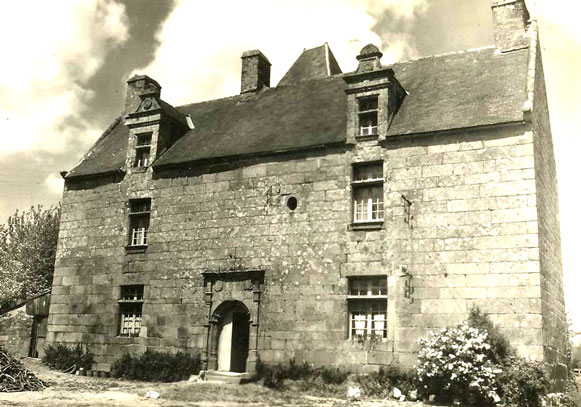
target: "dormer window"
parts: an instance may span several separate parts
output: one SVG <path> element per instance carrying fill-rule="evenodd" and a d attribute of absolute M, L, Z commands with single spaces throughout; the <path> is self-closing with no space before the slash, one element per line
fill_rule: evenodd
<path fill-rule="evenodd" d="M 373 136 L 378 134 L 378 96 L 369 96 L 371 97 L 366 97 L 359 100 L 358 119 L 359 117 L 359 136 L 365 137 L 366 136 Z"/>
<path fill-rule="evenodd" d="M 149 133 L 136 134 L 135 151 L 135 159 L 133 167 L 138 168 L 143 168 L 147 167 L 150 163 L 151 142 L 153 134 Z"/>

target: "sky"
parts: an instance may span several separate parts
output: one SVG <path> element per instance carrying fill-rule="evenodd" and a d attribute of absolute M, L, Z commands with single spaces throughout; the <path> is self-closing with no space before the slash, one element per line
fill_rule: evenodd
<path fill-rule="evenodd" d="M 61 0 L 54 2 L 34 0 L 0 3 L 0 12 L 4 17 L 0 30 L 3 41 L 3 63 L 0 69 L 0 224 L 15 212 L 37 204 L 49 206 L 60 202 L 63 185 L 59 172 L 73 167 L 123 108 L 126 81 L 133 73 L 148 74 L 162 85 L 162 98 L 173 105 L 177 105 L 229 96 L 239 93 L 240 57 L 245 50 L 260 49 L 272 63 L 271 83 L 276 84 L 302 51 L 328 42 L 343 71 L 348 72 L 357 67 L 355 56 L 369 41 L 381 47 L 383 64 L 494 44 L 490 0 L 259 0 L 202 2 L 194 0 L 155 1 L 133 0 Z M 581 6 L 577 0 L 526 0 L 531 16 L 538 20 L 558 175 L 566 306 L 576 329 L 581 331 L 581 296 L 576 292 L 581 283 L 581 256 L 576 256 L 576 235 L 581 229 L 578 205 L 579 152 L 581 148 L 581 76 L 577 74 L 581 63 L 581 24 L 577 23 Z"/>

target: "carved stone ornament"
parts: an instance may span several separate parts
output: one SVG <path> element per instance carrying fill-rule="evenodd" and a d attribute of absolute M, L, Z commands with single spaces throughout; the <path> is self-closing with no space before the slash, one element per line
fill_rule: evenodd
<path fill-rule="evenodd" d="M 374 66 L 372 61 L 364 61 L 366 62 L 362 62 L 361 65 L 360 71 L 363 72 L 368 72 L 373 71 Z"/>
<path fill-rule="evenodd" d="M 250 280 L 245 280 L 243 284 L 244 289 L 249 291 L 254 289 L 254 281 Z"/>
<path fill-rule="evenodd" d="M 221 281 L 217 281 L 213 284 L 213 288 L 215 292 L 218 292 L 222 290 L 223 288 L 223 282 Z"/>
<path fill-rule="evenodd" d="M 146 110 L 151 108 L 153 103 L 151 99 L 146 99 L 144 102 L 144 109 L 146 109 Z"/>

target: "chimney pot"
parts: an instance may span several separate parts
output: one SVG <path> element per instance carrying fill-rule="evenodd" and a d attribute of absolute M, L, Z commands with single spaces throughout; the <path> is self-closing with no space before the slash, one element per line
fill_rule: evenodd
<path fill-rule="evenodd" d="M 241 85 L 241 94 L 249 93 L 251 92 L 255 93 L 261 90 L 264 86 L 269 87 L 270 85 L 270 69 L 271 65 L 267 58 L 258 50 L 251 50 L 243 53 L 241 58 L 242 60 Z"/>

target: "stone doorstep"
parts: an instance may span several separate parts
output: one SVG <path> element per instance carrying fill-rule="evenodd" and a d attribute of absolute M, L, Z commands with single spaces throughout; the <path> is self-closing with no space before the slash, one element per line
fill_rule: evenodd
<path fill-rule="evenodd" d="M 234 384 L 243 384 L 248 382 L 252 379 L 254 375 L 250 372 L 239 373 L 235 372 L 217 371 L 206 371 L 205 381 L 213 383 Z"/>

